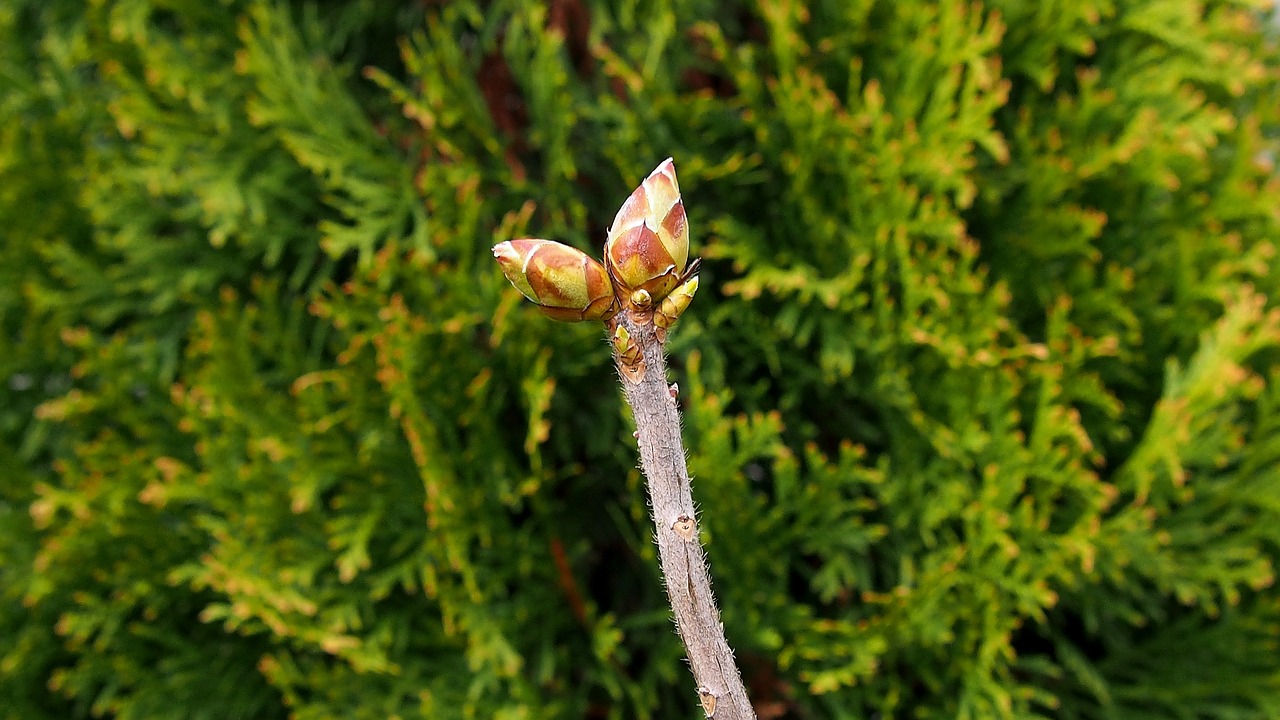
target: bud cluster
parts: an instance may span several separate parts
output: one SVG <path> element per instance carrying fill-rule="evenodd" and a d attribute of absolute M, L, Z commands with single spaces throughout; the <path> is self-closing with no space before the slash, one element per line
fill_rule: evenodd
<path fill-rule="evenodd" d="M 633 339 L 613 320 L 624 309 L 637 324 L 652 324 L 660 340 L 690 303 L 698 285 L 698 260 L 688 263 L 689 237 L 687 220 L 672 159 L 668 158 L 641 183 L 621 206 L 609 230 L 604 249 L 604 264 L 576 249 L 550 240 L 520 239 L 499 243 L 492 250 L 509 282 L 551 318 L 564 321 L 603 320 L 614 328 L 613 342 L 626 376 L 636 382 L 643 377 L 642 359 Z"/>

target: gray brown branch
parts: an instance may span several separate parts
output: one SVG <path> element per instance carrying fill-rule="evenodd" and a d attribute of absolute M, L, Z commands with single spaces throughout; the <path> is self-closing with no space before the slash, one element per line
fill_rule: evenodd
<path fill-rule="evenodd" d="M 638 384 L 623 379 L 626 397 L 635 415 L 643 471 L 646 477 L 663 576 L 678 633 L 684 643 L 701 705 L 707 715 L 717 720 L 742 720 L 756 717 L 748 698 L 732 650 L 727 643 L 712 589 L 710 574 L 698 535 L 696 516 L 681 435 L 677 403 L 666 382 L 664 349 L 651 323 L 636 323 L 625 311 L 617 316 L 642 350 L 645 368 L 644 377 Z"/>

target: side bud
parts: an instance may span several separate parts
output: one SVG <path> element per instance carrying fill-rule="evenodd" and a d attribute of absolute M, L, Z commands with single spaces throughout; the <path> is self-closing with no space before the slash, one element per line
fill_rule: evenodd
<path fill-rule="evenodd" d="M 645 366 L 642 351 L 625 327 L 618 325 L 615 329 L 611 339 L 618 361 L 618 365 L 624 377 L 633 384 L 638 384 L 645 378 Z"/>
<path fill-rule="evenodd" d="M 493 253 L 507 279 L 527 298 L 539 306 L 543 313 L 554 319 L 569 322 L 588 320 L 606 320 L 618 311 L 618 304 L 606 270 L 600 263 L 579 250 L 553 241 L 538 239 L 520 239 L 500 243 L 493 248 Z"/>
<path fill-rule="evenodd" d="M 665 342 L 667 331 L 690 304 L 697 290 L 699 282 L 698 277 L 695 275 L 680 285 L 665 298 L 654 312 L 653 321 L 659 340 Z"/>
<path fill-rule="evenodd" d="M 624 203 L 618 212 L 610 229 L 604 250 L 605 264 L 611 277 L 627 297 L 639 289 L 647 292 L 653 303 L 658 303 L 681 283 L 687 264 L 689 244 L 687 220 L 672 159 L 668 158 L 651 173 Z"/>

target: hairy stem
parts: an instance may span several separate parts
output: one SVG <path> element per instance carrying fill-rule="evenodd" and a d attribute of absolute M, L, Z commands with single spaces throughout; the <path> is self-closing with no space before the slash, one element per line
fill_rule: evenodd
<path fill-rule="evenodd" d="M 643 471 L 646 477 L 659 551 L 662 574 L 678 632 L 684 644 L 701 704 L 707 715 L 718 720 L 755 719 L 733 653 L 726 640 L 711 585 L 711 577 L 699 538 L 676 401 L 666 382 L 664 349 L 651 322 L 638 323 L 625 311 L 617 318 L 642 350 L 645 370 L 641 382 L 630 382 L 620 368 L 627 400 L 635 416 Z"/>

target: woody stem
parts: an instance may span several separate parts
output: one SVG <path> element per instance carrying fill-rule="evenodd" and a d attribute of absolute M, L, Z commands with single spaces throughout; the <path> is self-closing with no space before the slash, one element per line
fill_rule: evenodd
<path fill-rule="evenodd" d="M 756 716 L 749 701 L 732 651 L 726 640 L 711 585 L 711 577 L 697 532 L 697 521 L 680 430 L 680 419 L 676 401 L 666 382 L 664 348 L 649 317 L 638 320 L 625 310 L 613 320 L 625 327 L 642 351 L 645 369 L 640 382 L 629 381 L 619 362 L 626 398 L 634 413 L 643 471 L 646 477 L 663 578 L 679 636 L 683 640 L 703 710 L 716 720 L 753 720 Z"/>

